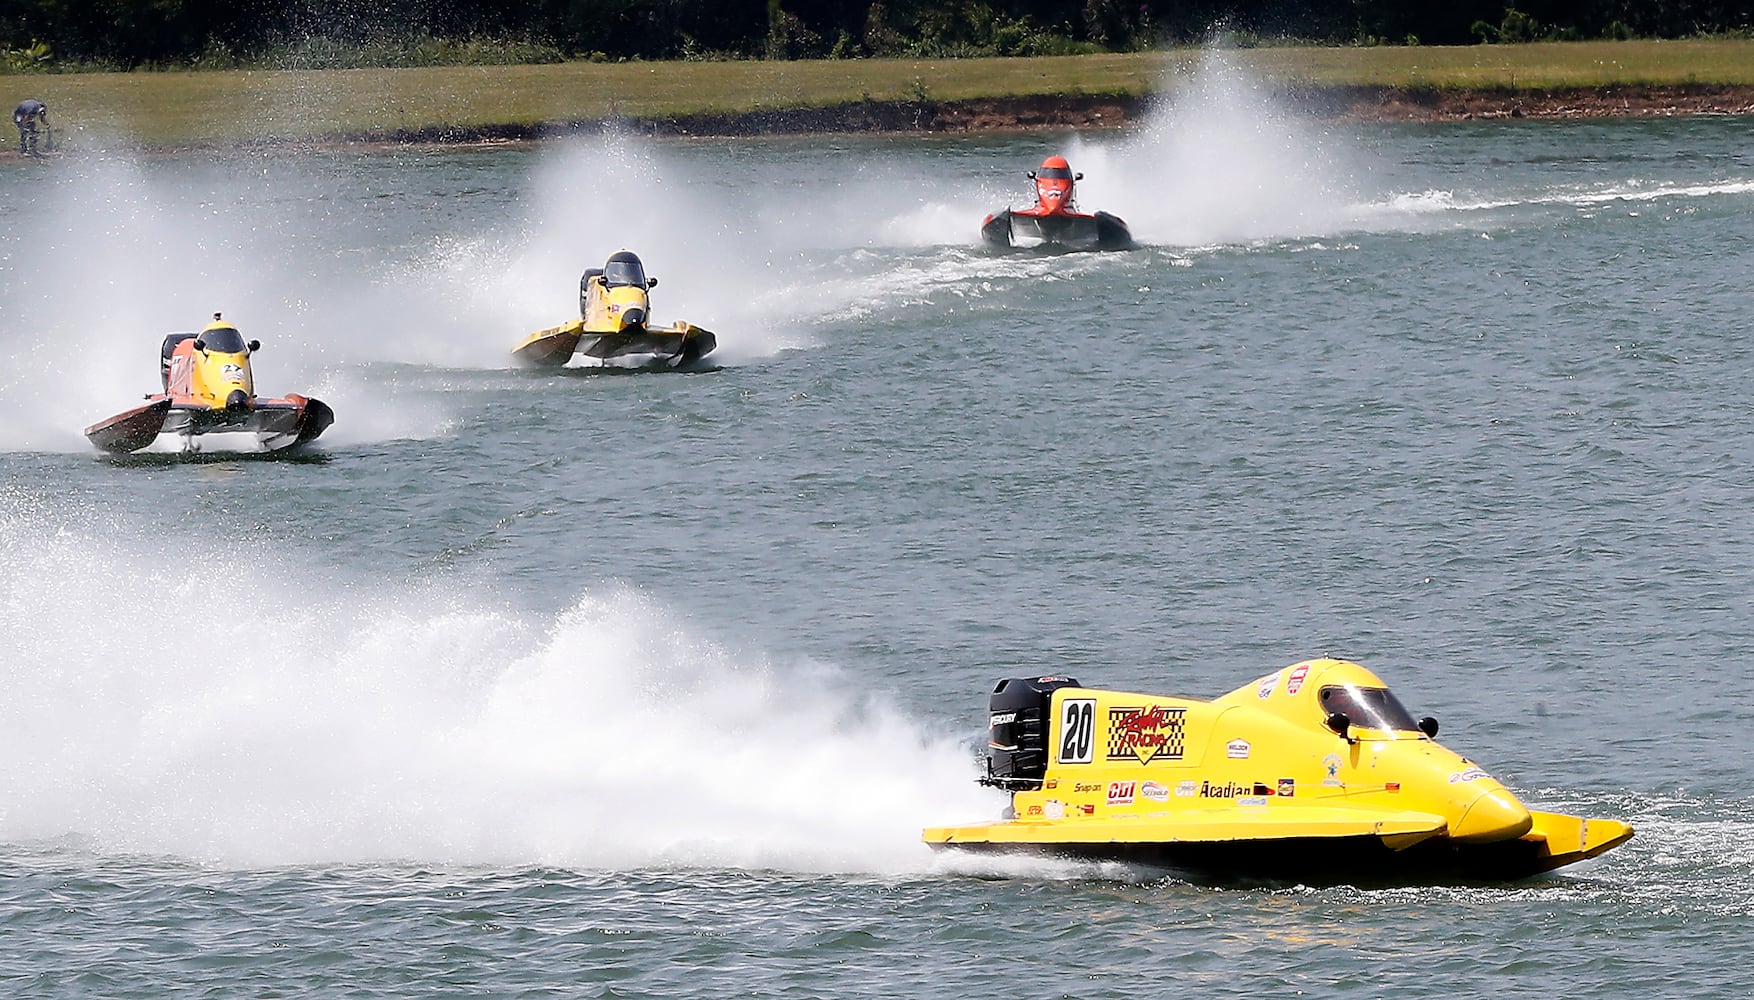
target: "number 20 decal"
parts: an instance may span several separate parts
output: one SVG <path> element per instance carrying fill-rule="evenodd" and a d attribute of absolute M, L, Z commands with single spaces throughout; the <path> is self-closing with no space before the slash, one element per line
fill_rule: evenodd
<path fill-rule="evenodd" d="M 1091 763 L 1093 746 L 1093 724 L 1095 699 L 1067 699 L 1062 702 L 1060 725 L 1061 740 L 1059 758 L 1059 763 Z"/>

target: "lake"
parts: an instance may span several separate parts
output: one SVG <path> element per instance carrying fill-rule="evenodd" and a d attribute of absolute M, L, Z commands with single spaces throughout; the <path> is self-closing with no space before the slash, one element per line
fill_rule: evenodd
<path fill-rule="evenodd" d="M 1219 67 L 1136 131 L 1069 135 L 662 140 L 625 134 L 501 147 L 96 154 L 0 170 L 0 876 L 1 980 L 14 996 L 896 997 L 1403 994 L 1742 997 L 1754 904 L 1754 802 L 1747 789 L 1754 639 L 1754 122 L 1737 118 L 1375 125 L 1301 120 Z M 1122 866 L 936 856 L 917 842 L 921 826 L 997 817 L 1004 797 L 978 786 L 988 692 L 999 678 L 1061 672 L 1094 686 L 1208 698 L 1318 654 L 1357 659 L 1534 807 L 1630 820 L 1636 838 L 1596 861 L 1512 886 L 1222 889 Z M 158 340 L 220 313 L 261 343 L 257 391 L 324 398 L 338 422 L 300 458 L 186 461 L 100 458 L 80 430 L 156 391 Z M 721 347 L 698 372 L 519 371 L 508 352 L 529 331 L 576 317 L 578 274 L 625 246 L 658 278 L 652 314 L 715 330 Z M 1132 252 L 992 255 L 976 246 L 982 216 L 1026 198 L 1026 171 L 1054 152 L 1083 172 L 1079 204 L 1123 216 L 1142 246 Z"/>

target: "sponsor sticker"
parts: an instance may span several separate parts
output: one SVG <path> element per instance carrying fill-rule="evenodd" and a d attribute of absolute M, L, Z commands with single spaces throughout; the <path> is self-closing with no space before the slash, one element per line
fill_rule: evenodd
<path fill-rule="evenodd" d="M 1094 815 L 1094 804 L 1090 803 L 1083 803 L 1076 806 L 1078 813 L 1088 816 Z"/>
<path fill-rule="evenodd" d="M 1491 775 L 1477 767 L 1471 767 L 1462 771 L 1451 774 L 1448 778 L 1448 783 L 1465 783 L 1480 779 L 1489 779 Z"/>
<path fill-rule="evenodd" d="M 1108 708 L 1108 736 L 1106 750 L 1107 761 L 1134 760 L 1146 764 L 1157 758 L 1180 759 L 1183 755 L 1184 707 L 1154 706 L 1145 707 L 1124 707 L 1112 706 Z"/>
<path fill-rule="evenodd" d="M 1226 752 L 1228 759 L 1249 759 L 1251 747 L 1248 741 L 1241 739 L 1234 739 L 1226 745 Z"/>
<path fill-rule="evenodd" d="M 1003 713 L 991 714 L 989 718 L 989 727 L 1011 724 L 1015 722 L 1017 713 L 1013 712 Z"/>
<path fill-rule="evenodd" d="M 1175 797 L 1194 797 L 1198 791 L 1199 783 L 1193 780 L 1185 780 L 1178 783 L 1174 791 Z"/>
<path fill-rule="evenodd" d="M 1307 664 L 1297 664 L 1291 671 L 1287 679 L 1286 691 L 1288 695 L 1294 696 L 1298 694 L 1303 686 L 1309 668 Z"/>
<path fill-rule="evenodd" d="M 1283 797 L 1291 797 L 1295 796 L 1295 779 L 1291 778 L 1280 778 L 1277 783 L 1277 789 L 1276 794 Z"/>
<path fill-rule="evenodd" d="M 1233 799 L 1254 794 L 1254 786 L 1228 782 L 1218 784 L 1208 781 L 1201 781 L 1199 787 L 1198 795 L 1202 798 L 1216 798 Z"/>
<path fill-rule="evenodd" d="M 1043 814 L 1046 818 L 1055 820 L 1063 818 L 1064 814 L 1064 804 L 1057 800 L 1048 800 L 1043 805 Z"/>
<path fill-rule="evenodd" d="M 1039 816 L 1043 815 L 1043 806 L 1038 804 L 1029 806 L 1026 812 L 1026 815 L 1031 816 Z"/>
<path fill-rule="evenodd" d="M 1144 798 L 1158 802 L 1166 802 L 1169 797 L 1169 790 L 1167 786 L 1154 781 L 1147 780 L 1141 783 L 1139 792 Z"/>
<path fill-rule="evenodd" d="M 1107 787 L 1107 804 L 1111 806 L 1127 805 L 1134 804 L 1137 781 L 1115 781 L 1109 783 Z"/>
<path fill-rule="evenodd" d="M 1043 784 L 1043 788 L 1046 790 L 1057 790 L 1059 782 L 1057 778 L 1055 779 L 1047 779 Z"/>
<path fill-rule="evenodd" d="M 1074 794 L 1099 792 L 1103 790 L 1104 786 L 1098 782 L 1076 782 L 1073 787 Z"/>
<path fill-rule="evenodd" d="M 1281 672 L 1275 672 L 1259 680 L 1257 688 L 1257 697 L 1263 700 L 1269 698 L 1277 686 Z"/>
<path fill-rule="evenodd" d="M 1246 797 L 1236 799 L 1237 806 L 1250 807 L 1265 807 L 1267 804 L 1267 798 L 1259 796 Z"/>
<path fill-rule="evenodd" d="M 1342 765 L 1342 758 L 1337 754 L 1329 754 L 1323 760 L 1322 764 L 1324 771 L 1323 785 L 1343 787 L 1344 783 L 1338 777 L 1339 771 Z"/>
<path fill-rule="evenodd" d="M 1385 785 L 1385 792 L 1398 793 L 1401 789 L 1401 782 L 1387 782 Z"/>

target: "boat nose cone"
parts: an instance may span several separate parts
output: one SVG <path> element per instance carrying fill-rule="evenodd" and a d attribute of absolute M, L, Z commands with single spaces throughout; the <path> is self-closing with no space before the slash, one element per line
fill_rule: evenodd
<path fill-rule="evenodd" d="M 623 311 L 621 319 L 623 329 L 642 327 L 645 322 L 645 311 L 638 308 L 631 308 Z"/>
<path fill-rule="evenodd" d="M 243 389 L 236 389 L 228 394 L 225 406 L 227 410 L 242 410 L 248 408 L 249 396 Z"/>
<path fill-rule="evenodd" d="M 1533 825 L 1533 818 L 1527 808 L 1508 792 L 1503 790 L 1489 790 L 1483 792 L 1465 808 L 1458 820 L 1451 825 L 1450 836 L 1456 840 L 1482 843 L 1519 838 L 1530 831 Z"/>

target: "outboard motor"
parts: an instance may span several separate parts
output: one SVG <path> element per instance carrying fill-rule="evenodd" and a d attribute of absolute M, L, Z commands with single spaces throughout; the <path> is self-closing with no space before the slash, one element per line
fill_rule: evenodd
<path fill-rule="evenodd" d="M 579 302 L 580 316 L 584 317 L 588 314 L 590 294 L 590 285 L 593 278 L 600 277 L 603 273 L 603 268 L 590 268 L 585 270 L 581 277 L 579 287 Z"/>
<path fill-rule="evenodd" d="M 170 389 L 171 363 L 172 356 L 177 345 L 182 342 L 196 337 L 196 333 L 174 333 L 166 336 L 163 341 L 161 349 L 161 382 L 164 392 L 168 393 Z"/>
<path fill-rule="evenodd" d="M 980 783 L 1009 790 L 1034 790 L 1040 787 L 1049 759 L 1048 742 L 1051 725 L 1051 693 L 1059 688 L 1080 686 L 1076 680 L 1065 676 L 1045 676 L 1034 678 L 1013 678 L 1000 681 L 989 698 L 989 729 L 988 774 Z"/>

